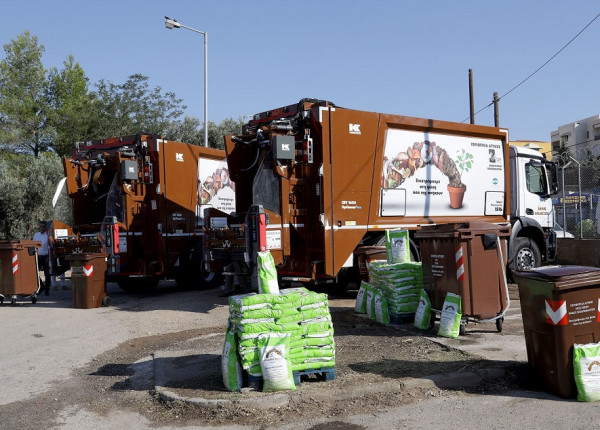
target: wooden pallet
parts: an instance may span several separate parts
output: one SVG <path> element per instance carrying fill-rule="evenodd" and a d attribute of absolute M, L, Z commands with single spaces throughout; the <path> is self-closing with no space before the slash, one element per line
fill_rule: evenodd
<path fill-rule="evenodd" d="M 308 381 L 310 379 L 314 379 L 318 381 L 329 381 L 335 379 L 335 369 L 332 367 L 326 367 L 326 368 L 303 370 L 303 371 L 293 371 L 294 382 L 297 387 L 304 381 Z M 248 384 L 251 387 L 255 389 L 261 389 L 263 381 L 261 376 L 254 376 L 247 374 Z"/>
<path fill-rule="evenodd" d="M 403 324 L 409 324 L 414 322 L 415 317 L 415 313 L 413 312 L 411 313 L 407 313 L 395 314 L 391 313 L 389 314 L 390 318 L 390 324 L 400 325 Z"/>
<path fill-rule="evenodd" d="M 294 371 L 293 373 L 295 386 L 299 386 L 303 380 L 305 381 L 313 378 L 319 381 L 327 381 L 335 379 L 335 369 L 332 367 L 325 367 L 327 368 L 314 369 L 299 371 Z"/>

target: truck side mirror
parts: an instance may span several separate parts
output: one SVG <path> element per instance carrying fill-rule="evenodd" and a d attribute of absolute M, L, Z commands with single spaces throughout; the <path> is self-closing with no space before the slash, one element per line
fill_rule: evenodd
<path fill-rule="evenodd" d="M 555 162 L 547 161 L 544 163 L 546 168 L 548 183 L 548 191 L 549 195 L 554 195 L 558 193 L 558 183 L 557 166 Z"/>

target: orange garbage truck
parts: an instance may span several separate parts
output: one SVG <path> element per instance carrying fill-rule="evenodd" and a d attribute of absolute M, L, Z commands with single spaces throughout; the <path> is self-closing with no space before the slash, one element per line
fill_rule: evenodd
<path fill-rule="evenodd" d="M 229 214 L 235 207 L 235 185 L 229 177 L 224 151 L 164 139 L 159 135 L 140 134 L 133 136 L 117 137 L 77 144 L 72 157 L 64 159 L 64 168 L 68 195 L 72 200 L 74 225 L 55 229 L 53 242 L 55 256 L 64 261 L 69 254 L 102 252 L 107 254 L 107 281 L 115 281 L 124 289 L 152 289 L 161 279 L 170 278 L 187 287 L 212 287 L 220 282 L 218 275 L 204 271 L 202 262 L 204 232 L 202 215 L 204 208 L 213 207 Z"/>

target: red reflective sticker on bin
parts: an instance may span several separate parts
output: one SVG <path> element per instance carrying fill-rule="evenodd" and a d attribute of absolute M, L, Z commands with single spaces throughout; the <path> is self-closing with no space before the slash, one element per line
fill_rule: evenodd
<path fill-rule="evenodd" d="M 89 277 L 93 275 L 93 265 L 84 265 L 83 268 L 83 273 L 84 277 Z"/>
<path fill-rule="evenodd" d="M 460 246 L 455 248 L 455 252 L 456 272 L 456 279 L 462 281 L 464 281 L 465 276 L 464 274 L 465 270 L 464 269 L 463 250 L 462 246 Z"/>
<path fill-rule="evenodd" d="M 560 301 L 545 300 L 546 314 L 546 321 L 548 324 L 559 325 L 568 325 L 567 311 L 567 307 L 565 299 Z"/>
<path fill-rule="evenodd" d="M 597 321 L 600 322 L 600 297 L 598 300 L 598 310 Z"/>
<path fill-rule="evenodd" d="M 13 253 L 12 258 L 12 271 L 13 275 L 17 274 L 19 269 L 18 260 L 18 255 L 17 253 Z"/>

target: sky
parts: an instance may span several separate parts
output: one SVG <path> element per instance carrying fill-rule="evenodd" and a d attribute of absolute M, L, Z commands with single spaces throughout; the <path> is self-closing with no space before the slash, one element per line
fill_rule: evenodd
<path fill-rule="evenodd" d="M 301 1 L 243 0 L 107 0 L 92 2 L 65 0 L 0 0 L 0 41 L 3 46 L 28 29 L 46 49 L 42 60 L 45 66 L 60 68 L 70 54 L 82 67 L 90 81 L 90 90 L 101 79 L 120 85 L 132 74 L 140 73 L 149 77 L 150 86 L 173 92 L 188 106 L 184 114 L 204 119 L 204 35 L 184 29 L 165 29 L 165 15 L 208 35 L 208 120 L 218 123 L 227 117 L 236 119 L 278 107 L 293 104 L 306 97 L 328 100 L 345 108 L 459 122 L 469 120 L 468 70 L 473 69 L 475 111 L 490 104 L 496 91 L 501 97 L 499 108 L 500 127 L 509 129 L 510 140 L 550 141 L 550 133 L 562 125 L 600 114 L 600 91 L 599 18 L 529 80 L 502 97 L 550 59 L 600 13 L 598 0 L 506 0 L 502 1 L 306 0 Z M 494 125 L 494 110 L 489 106 L 474 117 L 477 124 Z M 0 60 L 6 56 L 1 49 Z"/>

